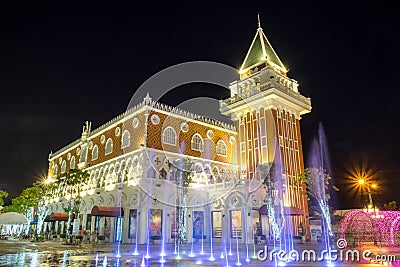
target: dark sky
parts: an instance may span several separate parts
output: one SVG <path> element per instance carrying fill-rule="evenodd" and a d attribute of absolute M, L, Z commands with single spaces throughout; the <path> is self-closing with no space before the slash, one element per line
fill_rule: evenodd
<path fill-rule="evenodd" d="M 316 135 L 319 121 L 324 125 L 331 154 L 335 182 L 340 186 L 351 159 L 367 158 L 372 169 L 377 170 L 381 189 L 376 199 L 382 203 L 395 199 L 399 202 L 400 182 L 399 137 L 400 109 L 398 103 L 400 98 L 398 77 L 399 67 L 399 16 L 395 8 L 379 2 L 331 1 L 327 3 L 296 1 L 266 1 L 214 3 L 189 1 L 184 5 L 175 5 L 170 2 L 161 5 L 149 0 L 149 6 L 124 6 L 98 5 L 73 7 L 36 5 L 3 8 L 5 21 L 0 24 L 1 77 L 0 124 L 0 188 L 8 191 L 14 196 L 37 179 L 46 175 L 48 154 L 78 138 L 84 121 L 89 120 L 97 127 L 124 111 L 135 89 L 153 74 L 174 64 L 197 60 L 215 61 L 239 68 L 257 29 L 257 12 L 259 12 L 264 31 L 283 62 L 290 69 L 288 76 L 299 81 L 301 94 L 312 98 L 313 109 L 311 114 L 304 116 L 301 122 L 306 158 L 310 141 Z M 189 88 L 184 92 L 189 97 L 202 95 L 225 99 L 228 91 L 209 89 L 199 84 L 200 94 Z M 343 208 L 360 205 L 343 189 L 339 194 L 337 205 Z M 175 104 L 172 96 L 169 104 Z"/>

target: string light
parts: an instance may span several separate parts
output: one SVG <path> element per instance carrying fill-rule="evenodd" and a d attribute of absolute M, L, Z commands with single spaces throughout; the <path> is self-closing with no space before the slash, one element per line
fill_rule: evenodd
<path fill-rule="evenodd" d="M 400 229 L 400 211 L 382 211 L 369 205 L 368 208 L 361 210 L 354 210 L 347 213 L 344 217 L 340 224 L 340 232 L 344 238 L 348 232 L 356 236 L 359 240 L 364 239 L 371 239 L 374 241 L 379 241 L 384 243 L 387 245 L 395 245 L 400 242 L 400 240 L 396 240 L 395 233 L 398 233 Z"/>

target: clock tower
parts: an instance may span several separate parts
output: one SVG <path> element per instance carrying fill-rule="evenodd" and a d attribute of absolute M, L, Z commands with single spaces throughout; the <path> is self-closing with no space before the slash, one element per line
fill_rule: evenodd
<path fill-rule="evenodd" d="M 293 235 L 301 235 L 300 228 L 305 228 L 308 236 L 309 232 L 307 197 L 305 193 L 305 187 L 296 186 L 296 178 L 304 169 L 304 164 L 301 137 L 300 122 L 301 116 L 311 111 L 311 100 L 300 93 L 298 89 L 299 85 L 297 81 L 287 76 L 287 70 L 268 40 L 259 22 L 258 28 L 242 65 L 239 70 L 240 78 L 230 84 L 231 97 L 220 102 L 220 110 L 222 114 L 230 116 L 234 123 L 238 132 L 238 144 L 237 149 L 240 173 L 241 178 L 249 180 L 257 178 L 257 165 L 276 163 L 282 164 L 284 186 L 283 203 L 292 221 Z"/>

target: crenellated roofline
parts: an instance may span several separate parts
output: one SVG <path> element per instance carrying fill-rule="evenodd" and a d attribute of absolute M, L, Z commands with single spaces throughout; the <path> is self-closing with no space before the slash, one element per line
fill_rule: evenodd
<path fill-rule="evenodd" d="M 223 122 L 201 115 L 197 114 L 175 107 L 152 100 L 147 93 L 147 95 L 143 100 L 143 101 L 132 107 L 123 113 L 115 117 L 92 131 L 90 133 L 88 136 L 89 140 L 94 136 L 100 133 L 111 126 L 118 123 L 131 114 L 145 109 L 146 107 L 173 114 L 183 117 L 189 120 L 193 120 L 210 126 L 224 129 L 232 132 L 236 132 L 235 125 Z M 81 142 L 80 138 L 54 152 L 49 155 L 49 161 L 62 154 L 72 148 L 79 145 Z"/>

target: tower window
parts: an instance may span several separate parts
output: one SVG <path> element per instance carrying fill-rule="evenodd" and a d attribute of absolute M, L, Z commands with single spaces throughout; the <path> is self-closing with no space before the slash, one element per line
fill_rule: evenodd
<path fill-rule="evenodd" d="M 245 142 L 241 142 L 240 145 L 240 152 L 245 152 Z"/>
<path fill-rule="evenodd" d="M 113 152 L 113 142 L 111 138 L 108 138 L 107 143 L 106 141 L 105 151 L 105 155 L 109 155 L 110 154 Z"/>
<path fill-rule="evenodd" d="M 227 155 L 227 150 L 225 142 L 223 140 L 219 140 L 217 143 L 216 148 L 216 152 L 218 155 L 225 156 Z"/>
<path fill-rule="evenodd" d="M 165 144 L 172 145 L 176 145 L 176 140 L 177 138 L 175 130 L 171 127 L 169 126 L 164 129 L 162 136 L 162 142 Z"/>
<path fill-rule="evenodd" d="M 203 149 L 203 140 L 200 135 L 201 134 L 195 133 L 197 134 L 194 134 L 191 140 L 191 149 L 193 150 L 202 151 Z"/>

